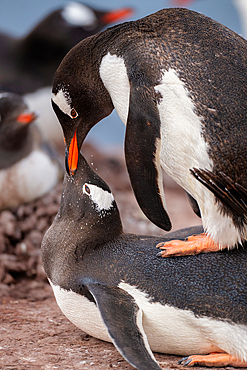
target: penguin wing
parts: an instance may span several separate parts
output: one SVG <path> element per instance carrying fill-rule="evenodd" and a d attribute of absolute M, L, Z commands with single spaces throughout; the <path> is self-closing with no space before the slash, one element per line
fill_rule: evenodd
<path fill-rule="evenodd" d="M 194 212 L 197 216 L 201 218 L 201 215 L 199 207 L 197 202 L 187 191 L 186 193 L 188 198 L 191 206 Z"/>
<path fill-rule="evenodd" d="M 210 171 L 206 170 L 193 168 L 191 172 L 198 181 L 199 181 L 205 186 L 225 205 L 231 209 L 233 213 L 240 217 L 247 223 L 247 191 L 244 187 L 239 184 L 234 182 L 232 179 L 222 172 L 219 172 L 219 174 L 214 174 Z"/>
<path fill-rule="evenodd" d="M 127 168 L 129 173 L 130 179 L 138 204 L 147 217 L 157 226 L 167 231 L 171 230 L 171 223 L 168 215 L 165 209 L 165 201 L 163 192 L 162 171 L 159 160 L 160 144 L 160 121 L 154 89 L 149 88 L 146 86 L 140 86 L 134 87 L 131 83 L 130 94 L 129 111 L 128 115 L 125 140 L 125 155 Z"/>
<path fill-rule="evenodd" d="M 142 312 L 136 303 L 133 297 L 123 290 L 117 287 L 108 286 L 99 284 L 90 284 L 86 284 L 96 302 L 103 321 L 114 344 L 123 357 L 133 366 L 141 370 L 150 370 L 161 369 L 154 357 L 152 353 L 142 326 Z"/>

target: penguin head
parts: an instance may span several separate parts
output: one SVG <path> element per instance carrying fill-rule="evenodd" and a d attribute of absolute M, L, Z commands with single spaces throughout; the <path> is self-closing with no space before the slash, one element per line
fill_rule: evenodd
<path fill-rule="evenodd" d="M 22 97 L 16 94 L 5 92 L 0 92 L 0 145 L 2 149 L 11 150 L 16 150 L 20 148 L 26 140 L 28 133 L 29 129 L 29 125 L 35 120 L 37 116 L 34 112 L 30 112 Z"/>
<path fill-rule="evenodd" d="M 61 60 L 70 49 L 83 39 L 97 33 L 110 23 L 118 21 L 132 14 L 132 8 L 124 8 L 115 10 L 105 11 L 98 10 L 79 2 L 72 1 L 67 3 L 65 6 L 54 11 L 49 14 L 34 27 L 27 37 L 25 43 L 26 49 L 30 49 L 30 54 L 34 55 L 35 53 L 37 59 L 42 58 L 42 61 L 45 57 L 48 64 L 51 57 L 57 55 L 57 62 L 58 64 Z"/>
<path fill-rule="evenodd" d="M 99 75 L 98 54 L 98 50 L 96 47 L 98 34 L 83 40 L 68 52 L 55 73 L 52 92 L 52 106 L 62 127 L 66 146 L 66 154 L 65 162 L 67 173 L 73 176 L 77 169 L 80 148 L 87 134 L 93 126 L 111 113 L 114 107 L 111 98 L 102 81 Z M 88 54 L 84 51 L 91 50 Z"/>
<path fill-rule="evenodd" d="M 116 203 L 108 185 L 90 168 L 83 156 L 79 153 L 78 169 L 74 176 L 70 176 L 66 173 L 64 177 L 63 188 L 60 208 L 56 218 L 56 222 L 63 222 L 70 227 L 70 235 L 79 241 L 85 243 L 90 243 L 94 246 L 108 242 L 118 236 L 122 233 L 122 226 L 118 209 Z"/>
<path fill-rule="evenodd" d="M 80 28 L 81 32 L 85 32 L 84 38 L 92 35 L 98 32 L 111 23 L 121 20 L 129 16 L 133 13 L 133 8 L 123 8 L 114 10 L 104 11 L 92 8 L 85 4 L 72 1 L 65 6 L 61 11 L 61 15 L 63 19 L 74 31 Z M 81 36 L 77 42 L 79 42 L 82 38 Z"/>

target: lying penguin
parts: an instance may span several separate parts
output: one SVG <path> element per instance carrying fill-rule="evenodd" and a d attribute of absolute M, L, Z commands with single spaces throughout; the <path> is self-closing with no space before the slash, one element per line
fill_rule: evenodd
<path fill-rule="evenodd" d="M 73 177 L 65 173 L 60 209 L 52 225 L 46 233 L 42 242 L 42 253 L 43 265 L 60 309 L 71 322 L 90 335 L 106 341 L 111 341 L 126 360 L 133 366 L 141 370 L 161 369 L 151 351 L 163 353 L 190 356 L 180 361 L 187 365 L 201 364 L 209 366 L 226 366 L 247 367 L 247 301 L 246 297 L 247 281 L 247 253 L 244 249 L 177 258 L 162 259 L 157 256 L 156 244 L 161 240 L 157 237 L 136 235 L 123 233 L 119 212 L 113 196 L 107 184 L 93 172 L 83 157 L 79 154 L 78 170 Z M 167 241 L 174 239 L 184 240 L 189 234 L 202 231 L 201 226 L 168 233 L 163 239 Z"/>
<path fill-rule="evenodd" d="M 36 118 L 36 114 L 28 110 L 27 106 L 21 96 L 12 93 L 2 92 L 0 95 L 0 210 L 7 208 L 18 206 L 19 204 L 29 202 L 43 195 L 54 187 L 57 182 L 62 180 L 64 171 L 59 158 L 55 152 L 43 139 L 38 129 L 33 122 Z"/>
<path fill-rule="evenodd" d="M 247 147 L 246 143 L 247 133 L 246 117 L 247 109 L 247 41 L 232 31 L 215 21 L 201 14 L 185 9 L 165 9 L 139 20 L 118 25 L 81 42 L 69 52 L 60 65 L 55 75 L 52 100 L 54 109 L 62 126 L 67 146 L 67 164 L 69 173 L 73 175 L 77 167 L 78 151 L 89 130 L 115 108 L 126 127 L 125 152 L 127 166 L 131 181 L 138 203 L 148 218 L 158 226 L 170 231 L 171 223 L 165 208 L 162 180 L 162 168 L 181 186 L 190 194 L 194 210 L 201 215 L 204 229 L 207 234 L 194 236 L 187 242 L 166 243 L 162 255 L 194 253 L 230 248 L 247 239 L 246 217 L 247 213 Z"/>
<path fill-rule="evenodd" d="M 99 10 L 79 2 L 72 1 L 60 8 L 55 10 L 42 19 L 28 34 L 23 37 L 19 38 L 4 34 L 0 34 L 0 89 L 6 91 L 13 92 L 18 94 L 25 95 L 25 99 L 31 109 L 40 111 L 41 115 L 37 122 L 46 139 L 56 143 L 63 143 L 60 125 L 58 125 L 50 106 L 51 87 L 55 71 L 62 59 L 71 48 L 83 39 L 100 31 L 111 23 L 124 19 L 132 14 L 132 9 L 128 8 L 124 8 L 106 11 Z"/>

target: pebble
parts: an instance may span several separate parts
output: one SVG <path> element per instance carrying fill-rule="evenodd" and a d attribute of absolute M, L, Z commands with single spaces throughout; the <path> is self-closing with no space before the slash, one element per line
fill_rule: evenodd
<path fill-rule="evenodd" d="M 49 193 L 29 204 L 23 204 L 16 208 L 9 210 L 5 210 L 0 213 L 0 282 L 8 285 L 16 282 L 16 278 L 18 278 L 18 274 L 23 274 L 27 277 L 33 277 L 39 280 L 45 280 L 45 276 L 42 265 L 40 247 L 44 234 L 51 224 L 59 208 L 62 186 L 61 182 Z"/>

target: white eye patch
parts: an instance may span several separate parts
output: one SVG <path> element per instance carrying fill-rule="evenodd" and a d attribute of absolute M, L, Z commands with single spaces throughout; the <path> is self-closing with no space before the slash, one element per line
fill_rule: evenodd
<path fill-rule="evenodd" d="M 114 198 L 112 194 L 105 190 L 95 185 L 86 183 L 83 186 L 83 193 L 89 196 L 96 206 L 96 210 L 99 211 L 109 210 L 113 205 Z"/>
<path fill-rule="evenodd" d="M 62 15 L 66 22 L 74 26 L 82 26 L 89 27 L 94 25 L 97 23 L 97 19 L 93 11 L 88 7 L 82 4 L 74 2 L 71 2 L 66 6 L 62 12 Z"/>
<path fill-rule="evenodd" d="M 64 89 L 60 89 L 57 94 L 52 94 L 52 100 L 59 108 L 62 112 L 66 114 L 73 119 L 77 117 L 79 115 L 73 107 L 71 107 L 72 100 L 68 92 Z"/>

